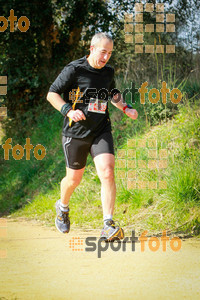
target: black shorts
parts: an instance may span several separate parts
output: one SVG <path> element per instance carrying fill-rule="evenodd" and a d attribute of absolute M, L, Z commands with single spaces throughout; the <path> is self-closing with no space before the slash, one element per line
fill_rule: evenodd
<path fill-rule="evenodd" d="M 96 156 L 103 153 L 110 153 L 114 155 L 114 149 L 112 133 L 110 132 L 105 132 L 103 133 L 97 137 L 88 137 L 80 139 L 80 138 L 65 137 L 64 135 L 62 138 L 62 143 L 66 162 L 66 166 L 69 168 L 76 169 L 80 169 L 86 166 L 87 158 L 89 151 L 93 159 Z"/>

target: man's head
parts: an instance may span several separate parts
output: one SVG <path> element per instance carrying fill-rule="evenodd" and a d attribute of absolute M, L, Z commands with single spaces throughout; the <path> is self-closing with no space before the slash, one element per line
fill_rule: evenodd
<path fill-rule="evenodd" d="M 92 66 L 92 67 L 100 69 L 103 68 L 110 58 L 112 53 L 113 47 L 113 41 L 111 36 L 107 33 L 102 32 L 94 35 L 91 41 L 89 61 Z"/>

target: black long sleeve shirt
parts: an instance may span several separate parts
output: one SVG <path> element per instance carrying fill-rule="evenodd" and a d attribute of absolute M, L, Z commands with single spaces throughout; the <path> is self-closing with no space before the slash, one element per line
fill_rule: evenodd
<path fill-rule="evenodd" d="M 82 120 L 77 122 L 72 122 L 71 128 L 69 126 L 69 118 L 65 115 L 62 133 L 65 136 L 77 138 L 83 138 L 87 136 L 97 136 L 104 131 L 111 131 L 111 124 L 108 109 L 108 104 L 110 92 L 115 88 L 114 75 L 114 69 L 107 63 L 103 68 L 99 69 L 93 68 L 88 62 L 86 56 L 77 60 L 73 61 L 66 66 L 64 68 L 50 87 L 49 92 L 53 92 L 64 95 L 65 102 L 73 105 L 76 91 L 79 86 L 81 96 L 75 105 L 74 109 L 78 109 L 82 110 L 86 117 L 86 120 Z M 98 100 L 98 105 L 92 103 Z"/>

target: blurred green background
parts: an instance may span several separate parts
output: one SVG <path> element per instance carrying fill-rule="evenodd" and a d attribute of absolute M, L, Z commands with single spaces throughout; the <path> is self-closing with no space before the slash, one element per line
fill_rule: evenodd
<path fill-rule="evenodd" d="M 136 121 L 131 120 L 109 103 L 109 108 L 115 144 L 117 193 L 115 216 L 127 229 L 137 225 L 138 229 L 158 232 L 163 229 L 193 235 L 200 235 L 200 178 L 199 174 L 200 124 L 200 85 L 199 22 L 200 14 L 198 1 L 158 1 L 165 4 L 165 13 L 175 13 L 175 33 L 161 32 L 144 33 L 144 45 L 160 45 L 175 44 L 175 54 L 135 53 L 134 32 L 133 43 L 125 43 L 124 20 L 125 13 L 135 13 L 134 9 L 135 1 L 88 1 L 29 1 L 9 0 L 0 5 L 0 15 L 9 18 L 11 8 L 17 17 L 26 16 L 30 21 L 30 27 L 26 32 L 22 32 L 15 26 L 14 32 L 10 32 L 10 27 L 0 34 L 0 76 L 8 76 L 8 94 L 1 97 L 0 105 L 8 109 L 8 117 L 0 123 L 1 146 L 8 138 L 12 138 L 12 148 L 17 144 L 24 146 L 28 137 L 35 148 L 39 143 L 46 148 L 46 157 L 42 160 L 37 160 L 31 152 L 31 160 L 26 160 L 25 156 L 20 160 L 15 160 L 10 153 L 10 159 L 5 161 L 3 148 L 0 146 L 0 216 L 35 218 L 51 226 L 54 222 L 54 203 L 59 197 L 59 183 L 65 175 L 65 163 L 61 143 L 62 115 L 51 107 L 46 98 L 50 85 L 66 64 L 89 53 L 90 38 L 98 31 L 107 31 L 114 37 L 114 51 L 109 63 L 115 68 L 116 78 L 116 86 L 122 91 L 134 83 L 137 90 L 147 80 L 149 89 L 154 88 L 161 90 L 163 80 L 169 89 L 178 88 L 184 96 L 178 105 L 171 103 L 168 93 L 167 104 L 163 104 L 161 100 L 155 105 L 150 102 L 146 93 L 145 105 L 140 104 L 139 93 L 135 93 L 135 107 L 140 115 Z M 127 189 L 126 183 L 119 179 L 117 173 L 118 149 L 127 149 L 128 139 L 156 139 L 158 149 L 168 149 L 167 168 L 160 170 L 140 169 L 137 165 L 138 177 L 145 181 L 157 180 L 161 178 L 167 182 L 167 189 Z M 83 180 L 72 196 L 70 206 L 73 226 L 98 227 L 102 222 L 102 212 L 100 196 L 100 183 L 92 160 L 89 155 Z M 156 24 L 156 12 L 143 12 L 143 24 Z M 137 159 L 149 161 L 145 153 L 137 153 Z M 131 96 L 129 92 L 126 97 L 126 102 L 131 103 Z M 145 1 L 151 3 L 157 1 Z"/>

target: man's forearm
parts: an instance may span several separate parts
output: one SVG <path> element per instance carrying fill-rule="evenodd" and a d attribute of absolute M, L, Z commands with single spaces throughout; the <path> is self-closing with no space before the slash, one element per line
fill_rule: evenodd
<path fill-rule="evenodd" d="M 124 102 L 122 95 L 120 94 L 116 94 L 118 95 L 113 96 L 113 99 L 111 101 L 112 104 L 119 109 L 123 111 L 123 108 L 127 105 L 125 101 Z"/>
<path fill-rule="evenodd" d="M 49 92 L 47 96 L 47 100 L 50 102 L 53 107 L 59 111 L 60 111 L 63 116 L 67 115 L 67 117 L 69 112 L 72 108 L 72 106 L 68 103 L 65 102 L 59 94 L 53 92 Z"/>
<path fill-rule="evenodd" d="M 126 115 L 134 120 L 136 120 L 138 116 L 138 114 L 136 110 L 129 106 L 128 107 L 127 106 L 127 104 L 123 99 L 122 95 L 120 94 L 116 94 L 118 95 L 113 96 L 113 99 L 111 101 L 112 104 L 119 109 L 123 111 Z M 128 108 L 125 109 L 123 110 L 124 107 L 126 107 Z"/>
<path fill-rule="evenodd" d="M 59 111 L 60 111 L 63 105 L 66 104 L 66 103 L 59 94 L 53 92 L 49 92 L 47 95 L 47 99 L 51 104 L 53 107 Z"/>
<path fill-rule="evenodd" d="M 47 95 L 47 99 L 51 104 L 54 108 L 61 112 L 62 115 L 68 117 L 75 122 L 82 120 L 85 120 L 86 118 L 83 112 L 78 109 L 77 110 L 73 110 L 71 105 L 68 101 L 68 103 L 65 102 L 59 94 L 53 92 L 49 92 Z"/>

